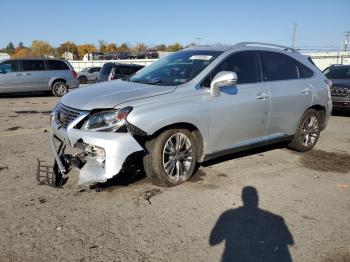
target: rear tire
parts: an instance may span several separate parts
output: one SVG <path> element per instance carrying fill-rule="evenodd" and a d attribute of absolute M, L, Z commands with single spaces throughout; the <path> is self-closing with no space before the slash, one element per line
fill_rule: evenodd
<path fill-rule="evenodd" d="M 87 84 L 88 80 L 86 76 L 80 76 L 78 79 L 80 84 Z"/>
<path fill-rule="evenodd" d="M 193 174 L 197 165 L 197 150 L 196 141 L 192 133 L 186 129 L 169 129 L 160 134 L 158 137 L 146 143 L 147 154 L 143 158 L 145 172 L 154 185 L 170 187 L 180 184 L 188 180 Z"/>
<path fill-rule="evenodd" d="M 320 130 L 321 120 L 320 113 L 314 109 L 310 109 L 303 113 L 301 118 L 297 129 L 292 141 L 288 145 L 288 147 L 296 151 L 303 152 L 309 151 L 314 147 L 318 140 L 320 135 Z"/>
<path fill-rule="evenodd" d="M 56 81 L 58 82 L 54 82 L 52 86 L 52 94 L 57 97 L 61 97 L 68 92 L 68 87 L 66 83 L 62 81 Z"/>

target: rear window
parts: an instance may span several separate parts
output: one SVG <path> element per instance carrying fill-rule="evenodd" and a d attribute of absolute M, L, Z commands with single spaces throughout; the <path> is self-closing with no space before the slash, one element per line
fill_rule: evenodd
<path fill-rule="evenodd" d="M 69 70 L 69 68 L 67 64 L 65 62 L 57 60 L 47 60 L 48 68 L 48 70 Z"/>
<path fill-rule="evenodd" d="M 121 75 L 129 75 L 130 73 L 130 67 L 128 66 L 119 66 L 115 68 L 115 73 Z"/>
<path fill-rule="evenodd" d="M 19 70 L 19 65 L 18 60 L 9 60 L 11 61 L 6 61 L 1 63 L 0 66 L 0 73 L 4 74 L 13 72 L 17 72 L 21 70 Z"/>
<path fill-rule="evenodd" d="M 24 71 L 44 71 L 45 69 L 45 65 L 43 60 L 22 60 L 23 70 Z"/>
<path fill-rule="evenodd" d="M 334 67 L 332 68 L 327 68 L 324 72 L 325 76 L 329 79 L 350 79 L 350 67 Z"/>
<path fill-rule="evenodd" d="M 138 71 L 144 67 L 142 66 L 135 66 L 131 67 L 131 73 L 133 74 L 137 72 Z"/>

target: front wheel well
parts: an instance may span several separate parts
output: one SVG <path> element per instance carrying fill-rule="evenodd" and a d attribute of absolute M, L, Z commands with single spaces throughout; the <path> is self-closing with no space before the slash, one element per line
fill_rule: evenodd
<path fill-rule="evenodd" d="M 156 138 L 159 135 L 166 130 L 173 129 L 186 129 L 190 131 L 194 137 L 196 142 L 197 150 L 197 159 L 200 163 L 201 162 L 203 158 L 204 146 L 203 138 L 201 133 L 198 128 L 194 125 L 189 123 L 183 122 L 179 123 L 175 123 L 167 126 L 165 126 L 155 132 L 150 136 L 149 135 L 149 140 Z"/>

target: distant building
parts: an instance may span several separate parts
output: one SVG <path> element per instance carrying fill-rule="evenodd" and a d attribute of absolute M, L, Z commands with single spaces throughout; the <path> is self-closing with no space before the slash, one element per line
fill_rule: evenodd
<path fill-rule="evenodd" d="M 73 53 L 69 52 L 65 52 L 62 54 L 62 58 L 69 61 L 72 60 L 74 60 L 74 56 Z"/>
<path fill-rule="evenodd" d="M 6 53 L 0 53 L 0 62 L 1 60 L 10 59 L 10 55 L 9 55 Z"/>
<path fill-rule="evenodd" d="M 329 66 L 333 64 L 339 64 L 350 65 L 350 52 L 326 51 L 328 52 L 315 52 L 309 53 L 303 52 L 304 55 L 307 55 L 311 57 L 313 61 L 319 69 L 323 70 Z"/>

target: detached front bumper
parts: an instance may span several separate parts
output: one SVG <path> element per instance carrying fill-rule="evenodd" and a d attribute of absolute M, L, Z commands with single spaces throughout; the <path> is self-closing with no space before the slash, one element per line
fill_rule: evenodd
<path fill-rule="evenodd" d="M 78 185 L 85 185 L 100 182 L 102 183 L 115 176 L 120 172 L 127 157 L 133 153 L 144 150 L 130 133 L 99 132 L 93 131 L 86 131 L 73 128 L 87 115 L 81 115 L 65 128 L 61 126 L 53 118 L 51 121 L 52 132 L 51 137 L 51 142 L 55 157 L 55 159 L 62 174 L 67 174 L 64 163 L 62 163 L 62 155 L 64 154 L 57 145 L 57 142 L 69 147 L 74 148 L 77 154 L 70 156 L 80 162 L 81 162 Z"/>

